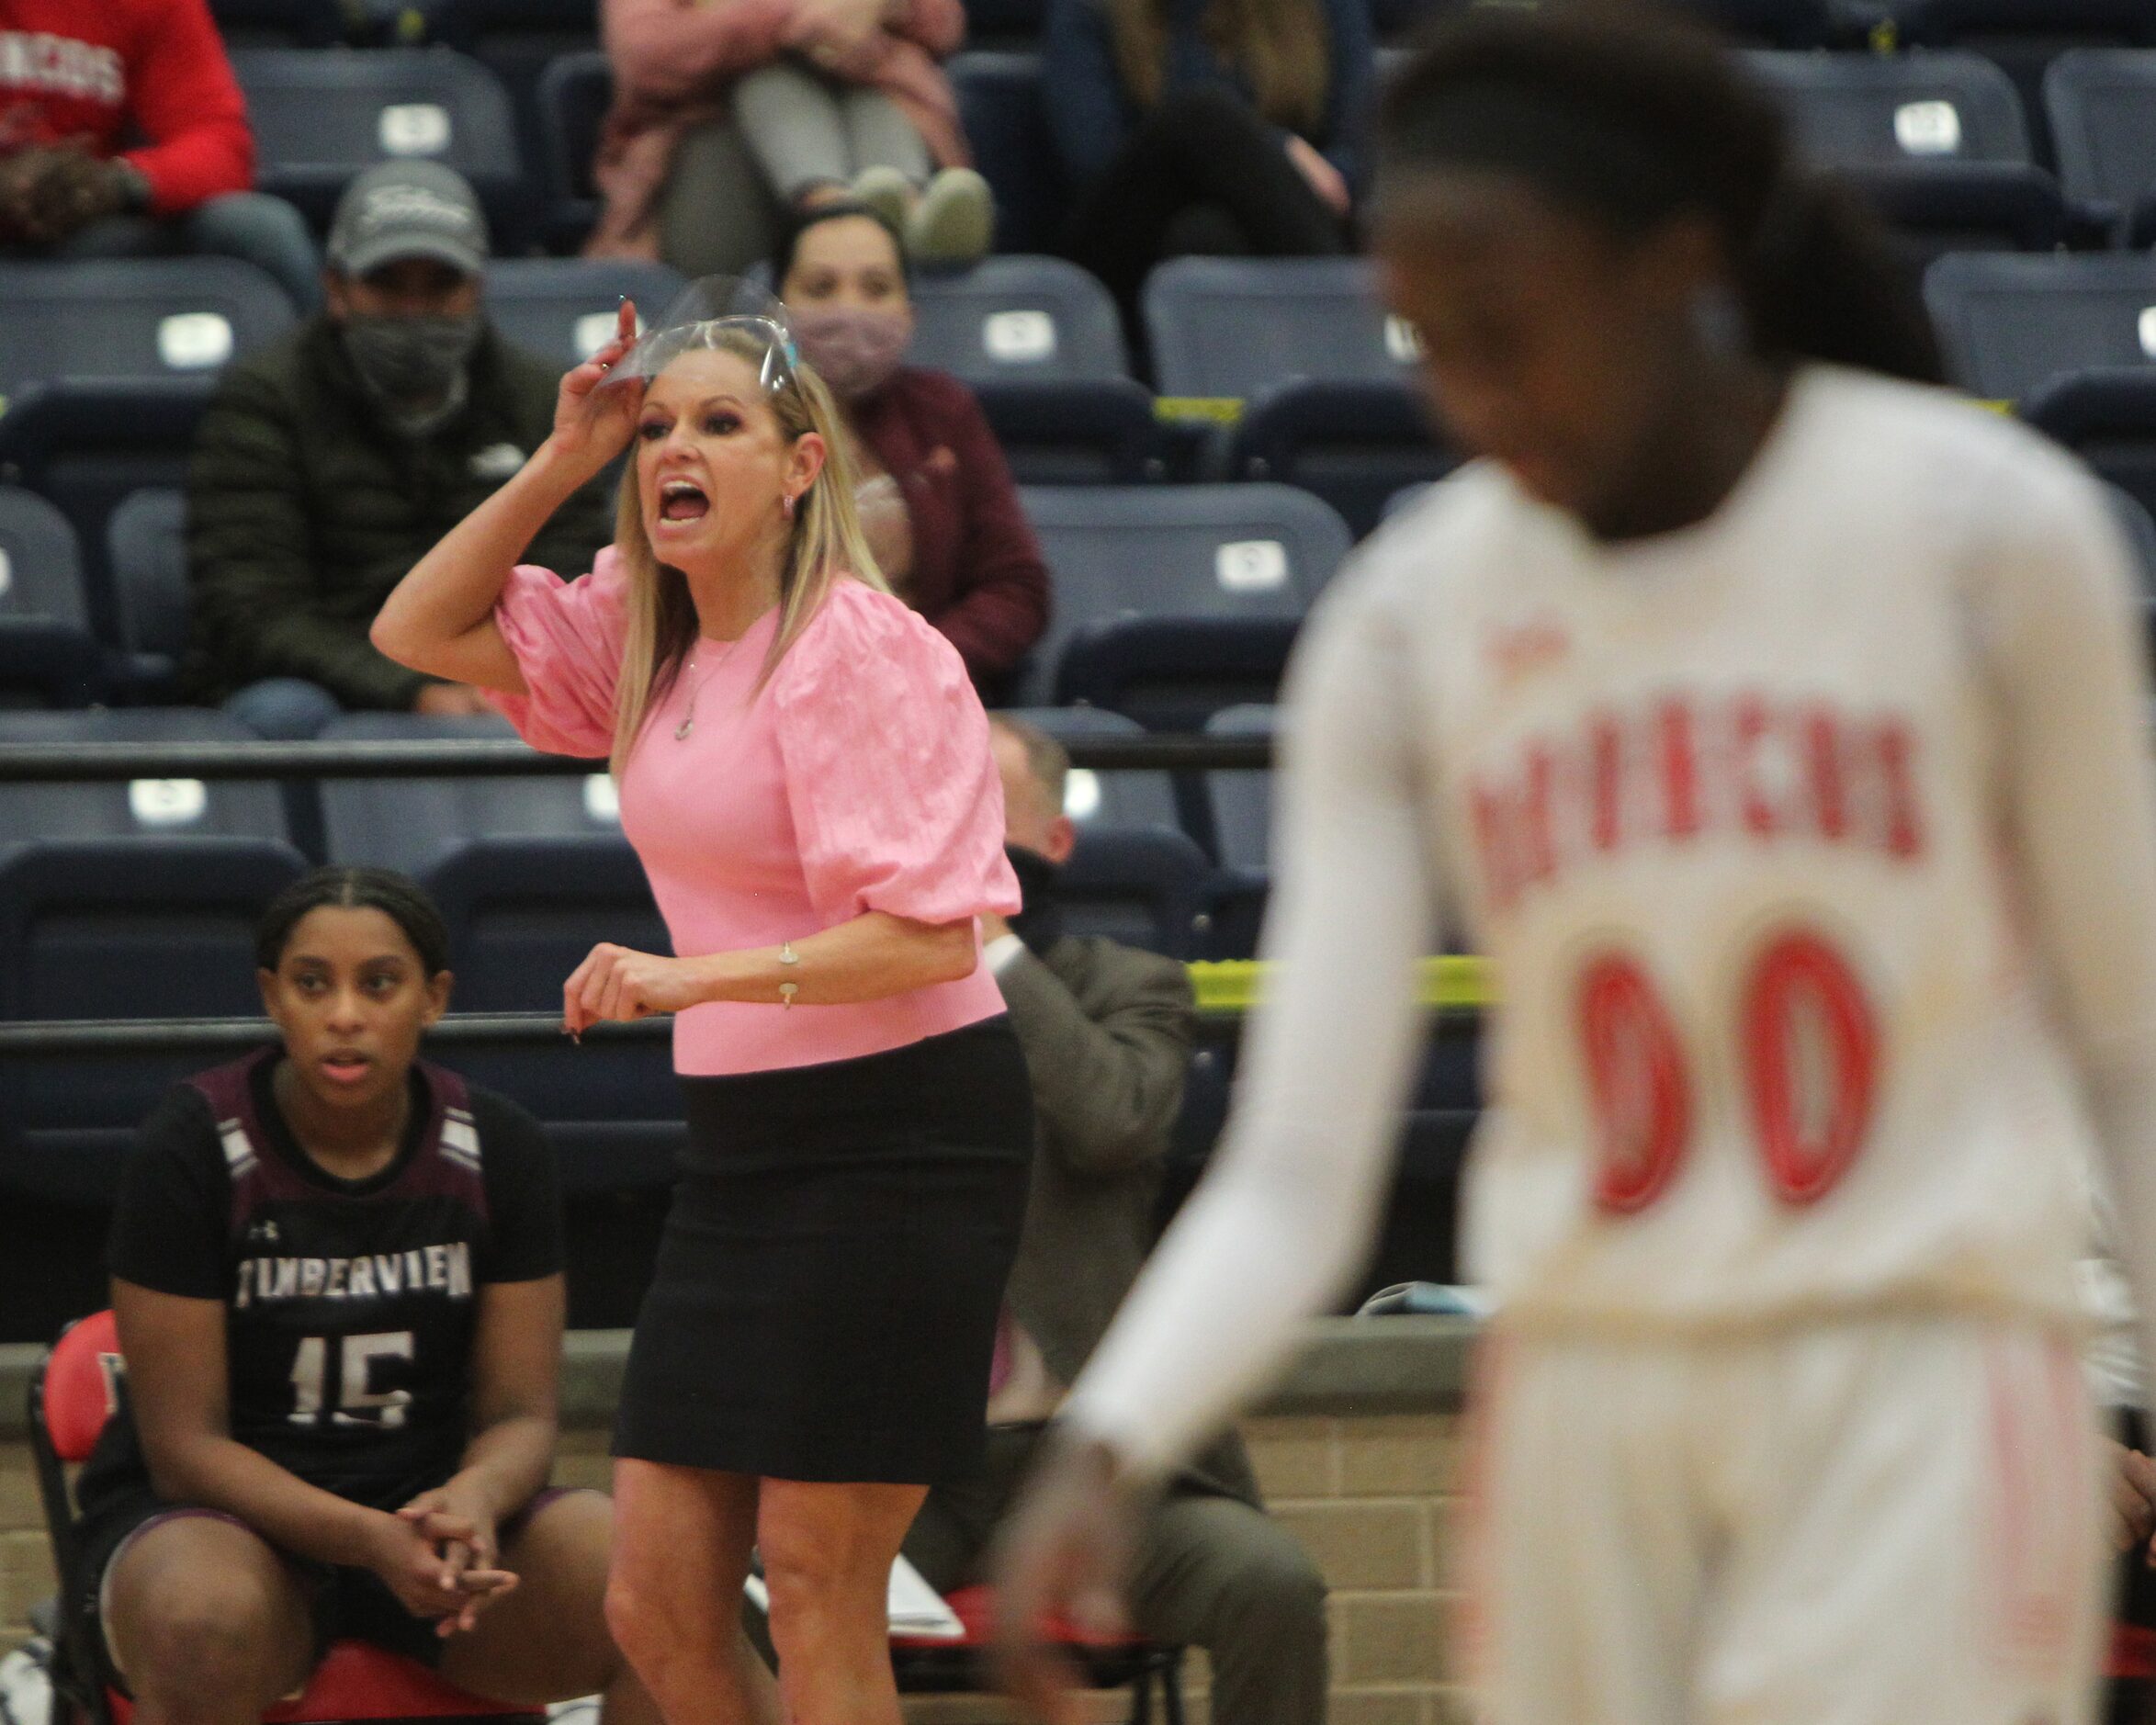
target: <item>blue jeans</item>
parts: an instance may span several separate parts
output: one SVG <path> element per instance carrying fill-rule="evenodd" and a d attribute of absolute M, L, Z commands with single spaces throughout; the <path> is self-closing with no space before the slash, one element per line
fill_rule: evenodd
<path fill-rule="evenodd" d="M 238 691 L 227 700 L 222 710 L 265 739 L 275 741 L 313 740 L 329 722 L 342 714 L 341 705 L 330 692 L 310 681 L 291 677 L 278 677 L 258 681 Z"/>
<path fill-rule="evenodd" d="M 293 205 L 262 193 L 242 192 L 214 197 L 188 211 L 164 218 L 136 214 L 114 216 L 91 224 L 51 249 L 51 256 L 75 259 L 213 254 L 235 258 L 261 268 L 279 283 L 303 317 L 319 309 L 321 260 L 304 219 Z"/>

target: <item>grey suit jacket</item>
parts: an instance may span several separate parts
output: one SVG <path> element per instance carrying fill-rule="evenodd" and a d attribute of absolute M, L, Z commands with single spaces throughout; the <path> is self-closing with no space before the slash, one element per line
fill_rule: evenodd
<path fill-rule="evenodd" d="M 997 975 L 1032 1074 L 1039 1133 L 1028 1207 L 1008 1294 L 1014 1316 L 1040 1346 L 1049 1369 L 1066 1384 L 1074 1382 L 1132 1285 L 1152 1245 L 1152 1217 L 1196 1032 L 1196 1008 L 1187 971 L 1177 962 L 1099 937 L 1065 937 L 1039 959 L 1029 951 L 1011 960 Z M 1254 1502 L 1257 1493 L 1240 1447 L 1231 1437 L 1201 1458 L 1192 1470 L 1204 1483 Z"/>

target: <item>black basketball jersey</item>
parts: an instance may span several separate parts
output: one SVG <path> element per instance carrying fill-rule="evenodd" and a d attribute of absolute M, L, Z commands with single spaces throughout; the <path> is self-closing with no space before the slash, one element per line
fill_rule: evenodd
<path fill-rule="evenodd" d="M 498 1098 L 485 1098 L 487 1118 L 506 1122 L 500 1133 L 482 1133 L 473 1099 L 457 1075 L 423 1062 L 414 1071 L 412 1126 L 396 1161 L 373 1181 L 340 1182 L 311 1165 L 279 1122 L 265 1122 L 274 1048 L 187 1081 L 207 1107 L 215 1156 L 202 1146 L 198 1115 L 186 1152 L 200 1194 L 198 1232 L 207 1232 L 221 1196 L 220 1292 L 226 1306 L 230 1434 L 310 1483 L 373 1506 L 391 1509 L 455 1471 L 467 1440 L 478 1291 L 482 1282 L 551 1273 L 559 1267 L 559 1222 L 536 1214 L 557 1203 L 537 1127 Z M 144 1208 L 141 1194 L 115 1223 L 113 1272 L 168 1291 L 203 1293 L 130 1232 L 130 1212 Z M 139 1443 L 125 1410 L 109 1426 L 84 1484 L 93 1494 L 101 1464 L 140 1466 Z M 521 1230 L 546 1239 L 500 1239 L 505 1172 L 486 1167 L 492 1153 L 519 1161 L 509 1207 L 533 1217 Z"/>

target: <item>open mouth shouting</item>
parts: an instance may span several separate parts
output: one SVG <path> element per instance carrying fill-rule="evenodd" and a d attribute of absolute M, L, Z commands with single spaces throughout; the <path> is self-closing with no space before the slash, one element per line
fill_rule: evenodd
<path fill-rule="evenodd" d="M 678 478 L 667 480 L 660 486 L 659 516 L 662 523 L 689 523 L 703 520 L 710 512 L 710 501 L 705 490 L 692 480 Z"/>
<path fill-rule="evenodd" d="M 319 1066 L 323 1076 L 339 1087 L 348 1087 L 364 1081 L 373 1068 L 375 1063 L 370 1056 L 360 1051 L 340 1049 L 332 1051 L 321 1059 Z"/>

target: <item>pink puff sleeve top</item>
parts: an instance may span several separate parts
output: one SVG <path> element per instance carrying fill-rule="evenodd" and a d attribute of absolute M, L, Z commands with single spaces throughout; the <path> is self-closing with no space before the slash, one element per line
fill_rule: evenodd
<path fill-rule="evenodd" d="M 1021 896 L 1002 849 L 1005 817 L 984 713 L 955 649 L 897 599 L 841 579 L 761 690 L 756 687 L 780 620 L 774 608 L 735 644 L 701 640 L 633 747 L 620 782 L 622 826 L 644 865 L 678 954 L 688 956 L 795 941 L 874 910 L 935 924 L 1017 910 Z M 628 578 L 619 556 L 609 548 L 588 577 L 571 583 L 528 565 L 514 570 L 494 614 L 531 693 L 495 699 L 525 740 L 548 752 L 604 755 L 611 743 Z M 709 1002 L 676 1018 L 675 1066 L 683 1075 L 715 1076 L 823 1063 L 876 1054 L 998 1015 L 1004 1004 L 990 971 L 979 965 L 969 976 L 875 1001 L 787 1009 L 773 1003 Z M 676 737 L 694 704 L 694 727 Z"/>

